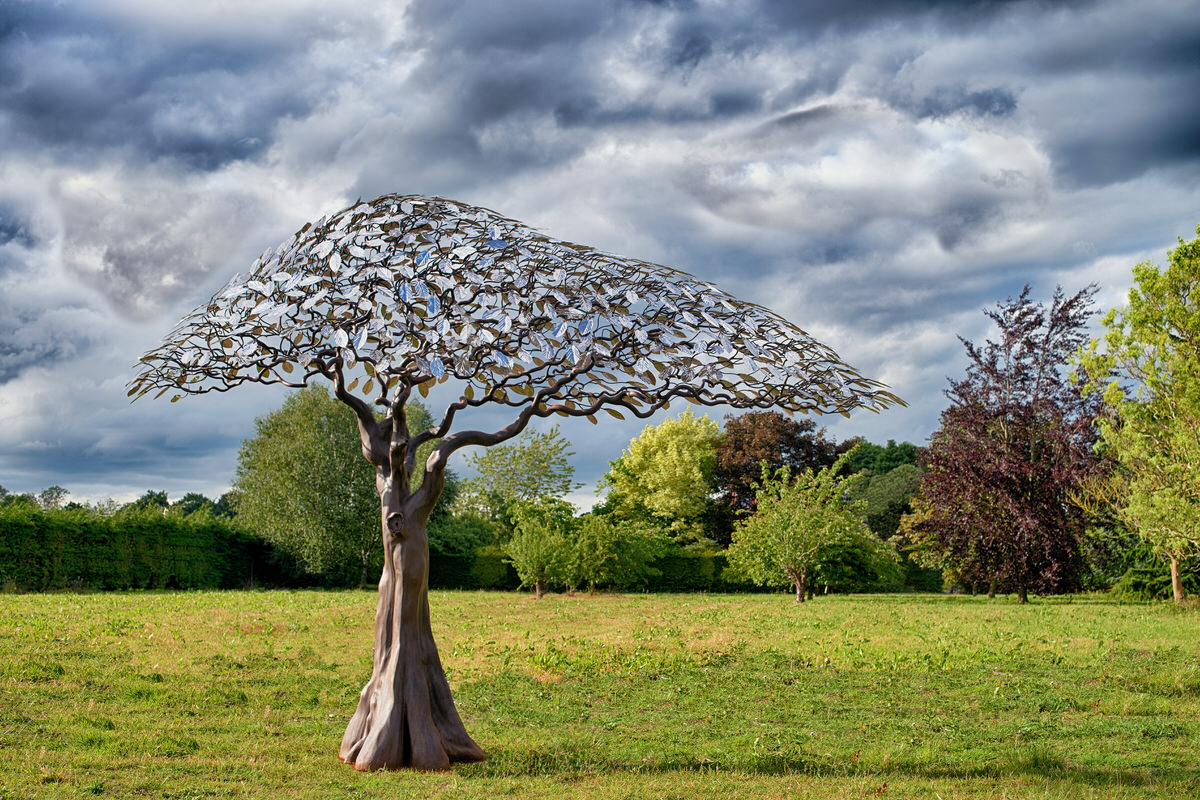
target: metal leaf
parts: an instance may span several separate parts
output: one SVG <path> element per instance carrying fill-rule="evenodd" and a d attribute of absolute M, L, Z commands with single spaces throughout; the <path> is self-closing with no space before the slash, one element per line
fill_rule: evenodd
<path fill-rule="evenodd" d="M 235 278 L 167 335 L 163 345 L 145 356 L 136 379 L 137 396 L 170 385 L 192 393 L 226 388 L 246 380 L 276 380 L 273 368 L 299 351 L 329 356 L 330 347 L 349 363 L 366 348 L 374 348 L 366 358 L 392 364 L 387 382 L 417 380 L 442 363 L 442 375 L 470 376 L 472 369 L 496 369 L 517 396 L 531 396 L 533 384 L 600 366 L 629 378 L 570 380 L 561 389 L 589 407 L 601 400 L 601 386 L 627 388 L 626 402 L 646 407 L 661 405 L 660 393 L 691 386 L 690 398 L 702 403 L 729 402 L 742 407 L 764 407 L 765 402 L 790 410 L 840 411 L 859 406 L 882 409 L 898 401 L 879 384 L 863 378 L 802 330 L 761 307 L 740 302 L 683 272 L 557 240 L 487 210 L 437 198 L 388 195 L 347 209 L 302 230 L 257 260 L 251 279 Z M 832 373 L 849 377 L 845 384 L 834 382 Z M 414 357 L 419 351 L 427 360 L 422 368 Z"/>

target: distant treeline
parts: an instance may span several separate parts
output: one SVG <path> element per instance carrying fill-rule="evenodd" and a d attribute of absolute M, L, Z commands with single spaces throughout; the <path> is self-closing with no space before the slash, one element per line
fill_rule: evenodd
<path fill-rule="evenodd" d="M 356 586 L 357 576 L 350 574 L 315 575 L 303 572 L 289 556 L 230 519 L 202 511 L 184 515 L 155 507 L 129 507 L 105 514 L 91 508 L 46 509 L 31 503 L 12 503 L 0 506 L 0 586 L 9 591 L 164 589 L 223 589 L 257 587 Z M 730 575 L 724 553 L 679 551 L 657 558 L 645 580 L 631 589 L 646 591 L 764 591 Z M 465 553 L 431 552 L 430 588 L 514 590 L 521 583 L 499 547 L 488 546 Z M 861 571 L 845 570 L 845 579 L 829 586 L 829 592 L 898 590 L 900 585 L 875 586 L 861 578 Z"/>

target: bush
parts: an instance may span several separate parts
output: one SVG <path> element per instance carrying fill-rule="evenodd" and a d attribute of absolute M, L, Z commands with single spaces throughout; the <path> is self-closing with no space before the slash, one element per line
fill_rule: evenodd
<path fill-rule="evenodd" d="M 430 559 L 429 586 L 436 589 L 457 589 L 466 590 L 483 589 L 506 590 L 516 589 L 521 583 L 516 573 L 498 546 L 490 545 L 468 553 L 448 554 L 431 552 Z"/>
<path fill-rule="evenodd" d="M 869 534 L 849 536 L 823 547 L 818 555 L 818 561 L 813 582 L 825 590 L 839 593 L 894 592 L 904 589 L 905 576 L 897 556 L 892 547 Z"/>
<path fill-rule="evenodd" d="M 1169 568 L 1165 566 L 1157 567 L 1132 567 L 1112 587 L 1112 595 L 1120 600 L 1137 601 L 1164 600 L 1174 597 Z M 1200 577 L 1194 572 L 1181 574 L 1185 594 L 1194 595 L 1200 593 Z"/>

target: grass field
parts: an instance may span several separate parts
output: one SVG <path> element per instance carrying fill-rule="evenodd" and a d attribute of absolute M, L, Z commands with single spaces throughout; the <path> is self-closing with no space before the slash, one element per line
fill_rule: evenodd
<path fill-rule="evenodd" d="M 798 607 L 784 595 L 583 595 L 532 600 L 527 594 L 432 592 L 435 634 L 466 724 L 490 760 L 439 774 L 358 774 L 335 758 L 340 736 L 369 670 L 373 592 L 274 592 L 0 595 L 0 798 L 50 797 L 277 798 L 371 797 L 518 798 L 851 798 L 1200 797 L 1200 611 L 1166 605 L 1116 605 L 1099 598 L 1038 599 L 1024 608 L 1008 600 L 930 596 L 827 597 Z"/>

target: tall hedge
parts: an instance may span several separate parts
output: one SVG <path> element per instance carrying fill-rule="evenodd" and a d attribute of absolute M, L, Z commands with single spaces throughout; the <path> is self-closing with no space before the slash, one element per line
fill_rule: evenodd
<path fill-rule="evenodd" d="M 107 516 L 83 509 L 44 511 L 31 505 L 16 504 L 0 509 L 0 585 L 30 592 L 66 588 L 93 589 L 169 588 L 189 589 L 238 587 L 254 583 L 274 583 L 277 577 L 267 544 L 246 533 L 227 520 L 200 513 L 186 516 L 164 515 L 159 509 L 130 510 Z"/>

